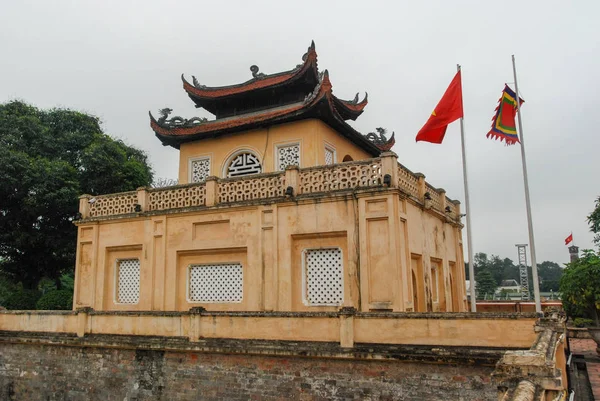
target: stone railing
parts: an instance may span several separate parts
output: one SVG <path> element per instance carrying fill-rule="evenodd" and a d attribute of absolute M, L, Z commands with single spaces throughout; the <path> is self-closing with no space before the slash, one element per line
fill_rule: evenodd
<path fill-rule="evenodd" d="M 426 193 L 429 197 L 431 202 L 431 206 L 436 210 L 444 210 L 442 204 L 445 203 L 445 193 L 437 192 L 440 191 L 427 183 L 426 186 Z M 444 202 L 442 200 L 443 198 Z"/>
<path fill-rule="evenodd" d="M 126 214 L 135 212 L 135 206 L 137 203 L 137 194 L 134 190 L 129 192 L 124 192 L 115 194 L 90 197 L 86 200 L 89 206 L 89 217 L 100 217 L 105 216 Z"/>
<path fill-rule="evenodd" d="M 407 194 L 416 198 L 420 198 L 423 194 L 420 194 L 420 182 L 419 177 L 425 177 L 421 174 L 415 174 L 411 171 L 399 163 L 398 164 L 398 187 L 402 190 Z"/>
<path fill-rule="evenodd" d="M 300 193 L 304 194 L 334 191 L 343 189 L 360 188 L 379 186 L 383 183 L 383 178 L 381 160 L 377 158 L 368 160 L 348 163 L 343 163 L 325 166 L 319 166 L 300 170 L 299 176 L 300 182 Z"/>
<path fill-rule="evenodd" d="M 161 188 L 149 189 L 147 193 L 147 210 L 150 211 L 172 209 L 199 206 L 204 206 L 206 203 L 206 187 L 204 183 L 200 184 L 195 184 Z"/>
<path fill-rule="evenodd" d="M 330 193 L 337 191 L 386 187 L 398 189 L 410 198 L 430 209 L 442 214 L 452 221 L 459 221 L 460 210 L 459 203 L 447 198 L 443 189 L 437 189 L 426 183 L 424 174 L 414 173 L 397 162 L 397 156 L 391 152 L 385 152 L 378 158 L 300 169 L 295 166 L 288 167 L 285 172 L 267 173 L 243 177 L 220 179 L 216 177 L 208 177 L 205 183 L 188 184 L 154 189 L 140 188 L 136 191 L 99 196 L 83 195 L 80 199 L 80 211 L 82 219 L 95 218 L 195 207 L 211 207 L 216 205 L 258 200 Z"/>
<path fill-rule="evenodd" d="M 285 175 L 281 173 L 273 173 L 271 174 L 263 174 L 245 179 L 233 178 L 218 180 L 218 203 L 229 203 L 260 199 L 265 199 L 285 196 Z"/>

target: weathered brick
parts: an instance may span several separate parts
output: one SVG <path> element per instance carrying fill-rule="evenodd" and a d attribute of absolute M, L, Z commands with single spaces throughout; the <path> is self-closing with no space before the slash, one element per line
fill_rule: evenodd
<path fill-rule="evenodd" d="M 494 367 L 485 365 L 449 365 L 391 361 L 239 355 L 163 351 L 159 349 L 140 349 L 136 350 L 37 344 L 21 344 L 1 343 L 0 348 L 0 400 L 60 401 L 65 400 L 125 400 L 149 401 L 170 400 L 180 401 L 203 400 L 352 400 L 496 400 L 496 390 L 488 378 Z"/>

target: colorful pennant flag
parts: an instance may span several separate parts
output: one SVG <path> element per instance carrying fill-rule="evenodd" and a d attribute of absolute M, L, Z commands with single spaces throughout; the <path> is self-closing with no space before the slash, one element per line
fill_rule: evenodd
<path fill-rule="evenodd" d="M 519 141 L 516 127 L 515 118 L 517 112 L 516 95 L 514 91 L 506 84 L 492 120 L 492 128 L 486 136 L 489 138 L 504 140 L 507 145 L 512 145 Z M 524 99 L 520 98 L 520 104 L 524 103 Z"/>
<path fill-rule="evenodd" d="M 426 123 L 418 133 L 416 137 L 416 141 L 425 141 L 438 144 L 442 143 L 448 125 L 458 119 L 463 117 L 462 87 L 461 78 L 461 72 L 458 71 L 443 96 Z"/>
<path fill-rule="evenodd" d="M 565 240 L 565 245 L 567 245 L 573 241 L 573 234 L 571 233 Z"/>

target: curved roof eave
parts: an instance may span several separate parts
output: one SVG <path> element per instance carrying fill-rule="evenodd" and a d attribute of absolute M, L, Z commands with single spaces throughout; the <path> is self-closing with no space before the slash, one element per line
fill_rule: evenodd
<path fill-rule="evenodd" d="M 228 86 L 212 87 L 201 85 L 196 82 L 192 83 L 188 82 L 182 73 L 183 88 L 192 99 L 205 100 L 216 100 L 257 90 L 281 86 L 294 82 L 308 73 L 312 72 L 316 78 L 318 76 L 317 55 L 313 41 L 307 52 L 303 58 L 303 63 L 291 70 L 273 74 L 261 76 L 259 73 L 253 78 L 243 83 Z"/>

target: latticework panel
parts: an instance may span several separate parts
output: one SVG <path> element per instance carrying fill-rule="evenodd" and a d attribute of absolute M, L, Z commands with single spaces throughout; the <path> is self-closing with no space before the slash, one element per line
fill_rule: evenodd
<path fill-rule="evenodd" d="M 118 272 L 117 289 L 117 302 L 125 304 L 136 304 L 139 302 L 140 290 L 140 263 L 139 259 L 123 259 L 118 261 L 117 272 Z"/>
<path fill-rule="evenodd" d="M 449 207 L 449 213 L 450 217 L 454 217 L 454 218 L 458 217 L 457 214 L 457 209 L 456 205 L 452 202 L 452 200 L 447 197 L 446 198 L 446 207 Z"/>
<path fill-rule="evenodd" d="M 307 304 L 315 306 L 324 305 L 339 305 L 343 303 L 344 294 L 343 287 L 343 276 L 342 253 L 340 248 L 330 248 L 328 249 L 316 249 L 306 250 L 304 255 L 305 291 L 305 299 Z"/>
<path fill-rule="evenodd" d="M 228 203 L 259 199 L 264 199 L 284 196 L 285 186 L 285 174 L 279 174 L 252 178 L 223 181 L 219 182 L 218 191 L 218 203 Z"/>
<path fill-rule="evenodd" d="M 191 182 L 194 183 L 204 182 L 210 174 L 210 158 L 202 158 L 204 159 L 192 160 L 191 165 Z"/>
<path fill-rule="evenodd" d="M 200 265 L 191 265 L 189 268 L 189 300 L 193 302 L 220 303 L 232 303 L 241 302 L 243 297 L 243 272 L 242 265 L 238 263 L 230 264 Z"/>
<path fill-rule="evenodd" d="M 301 188 L 301 193 L 313 193 L 331 191 L 351 188 L 377 186 L 382 182 L 381 164 L 379 160 L 374 160 L 367 163 L 363 162 L 359 163 L 355 162 L 336 165 L 329 167 L 322 167 L 315 169 L 309 169 L 301 170 L 300 174 Z"/>
<path fill-rule="evenodd" d="M 440 211 L 442 210 L 442 201 L 441 196 L 433 187 L 428 184 L 426 186 L 426 192 L 429 192 L 431 199 L 433 209 Z"/>
<path fill-rule="evenodd" d="M 402 190 L 411 195 L 415 197 L 419 197 L 418 178 L 411 172 L 400 165 L 398 165 L 398 185 Z"/>
<path fill-rule="evenodd" d="M 137 202 L 137 192 L 132 191 L 130 192 L 126 192 L 115 194 L 95 197 L 91 199 L 90 206 L 90 217 L 95 217 L 116 215 L 134 213 L 135 205 Z"/>
<path fill-rule="evenodd" d="M 334 151 L 328 148 L 325 148 L 325 164 L 327 165 L 334 164 Z"/>
<path fill-rule="evenodd" d="M 205 184 L 197 184 L 192 186 L 159 189 L 151 190 L 148 195 L 148 210 L 150 211 L 199 206 L 205 206 L 206 192 Z"/>
<path fill-rule="evenodd" d="M 262 167 L 258 158 L 253 154 L 248 152 L 246 153 L 242 153 L 233 158 L 227 168 L 227 177 L 235 177 L 254 174 L 260 174 L 262 171 Z"/>
<path fill-rule="evenodd" d="M 295 144 L 291 145 L 278 147 L 277 152 L 277 169 L 281 171 L 285 170 L 286 167 L 294 165 L 299 167 L 300 163 L 300 148 L 299 144 Z"/>

